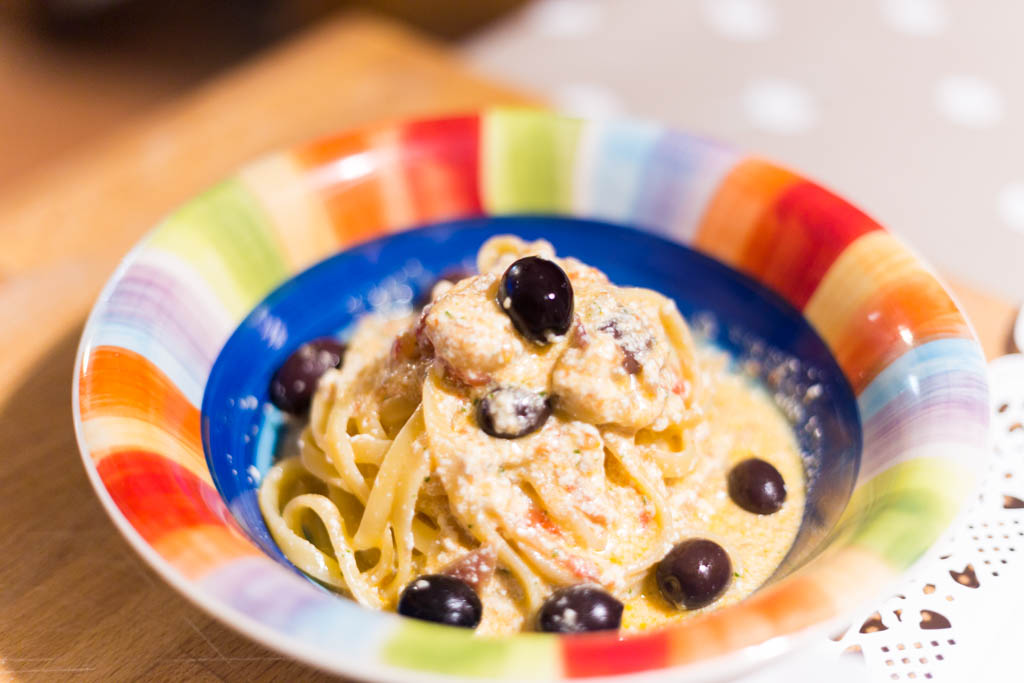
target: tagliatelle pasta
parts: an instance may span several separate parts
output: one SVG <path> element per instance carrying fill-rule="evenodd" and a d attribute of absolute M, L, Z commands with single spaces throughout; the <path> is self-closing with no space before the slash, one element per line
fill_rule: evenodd
<path fill-rule="evenodd" d="M 803 510 L 803 473 L 792 430 L 764 392 L 731 370 L 725 354 L 697 345 L 673 301 L 651 290 L 615 286 L 599 271 L 571 258 L 557 259 L 550 244 L 499 236 L 485 243 L 478 254 L 478 275 L 435 287 L 433 300 L 423 311 L 391 319 L 371 314 L 358 323 L 340 369 L 328 371 L 320 380 L 294 456 L 275 463 L 260 487 L 259 502 L 270 532 L 287 558 L 312 578 L 371 608 L 395 609 L 404 590 L 422 576 L 442 573 L 482 549 L 494 557 L 497 571 L 473 583 L 484 608 L 479 632 L 495 634 L 529 629 L 555 589 L 582 584 L 598 586 L 625 606 L 621 627 L 638 631 L 698 612 L 677 607 L 658 589 L 653 569 L 685 539 L 711 538 L 729 553 L 733 576 L 715 598 L 714 607 L 741 599 L 769 577 L 795 538 Z M 570 322 L 563 332 L 531 333 L 517 317 L 507 279 L 511 264 L 532 257 L 556 264 L 570 281 Z M 786 481 L 786 502 L 773 514 L 753 514 L 730 500 L 727 482 L 730 467 L 752 456 L 768 461 Z"/>

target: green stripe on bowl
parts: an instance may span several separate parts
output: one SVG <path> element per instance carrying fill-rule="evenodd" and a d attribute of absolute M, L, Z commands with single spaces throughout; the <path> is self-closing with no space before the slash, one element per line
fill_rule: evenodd
<path fill-rule="evenodd" d="M 512 638 L 493 638 L 477 637 L 464 630 L 406 619 L 382 650 L 383 661 L 394 666 L 449 675 L 473 677 L 502 677 L 521 680 L 558 677 L 562 675 L 560 651 L 557 638 L 539 634 L 522 634 Z"/>
<path fill-rule="evenodd" d="M 850 543 L 872 551 L 892 567 L 902 569 L 908 567 L 924 553 L 946 529 L 957 513 L 974 480 L 973 474 L 952 459 L 941 457 L 922 457 L 896 465 L 857 488 L 847 507 L 847 511 L 861 511 L 840 522 L 839 528 L 850 535 Z"/>
<path fill-rule="evenodd" d="M 481 162 L 483 200 L 485 209 L 492 214 L 515 213 L 567 213 L 571 210 L 577 144 L 582 124 L 579 120 L 554 117 L 549 113 L 527 110 L 497 110 L 483 116 Z"/>
<path fill-rule="evenodd" d="M 215 295 L 233 315 L 239 318 L 246 314 L 269 290 L 290 274 L 278 249 L 270 222 L 253 196 L 234 178 L 213 187 L 186 204 L 163 221 L 150 237 L 150 245 L 172 253 L 193 266 L 209 284 Z"/>

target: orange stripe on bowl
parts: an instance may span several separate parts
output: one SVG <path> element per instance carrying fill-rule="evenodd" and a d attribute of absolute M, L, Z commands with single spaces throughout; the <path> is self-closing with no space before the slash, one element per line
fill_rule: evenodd
<path fill-rule="evenodd" d="M 113 417 L 96 417 L 82 422 L 83 435 L 89 446 L 89 454 L 93 462 L 98 465 L 102 460 L 121 451 L 138 450 L 160 453 L 164 457 L 190 472 L 198 478 L 212 485 L 212 480 L 202 449 L 180 439 L 160 425 L 133 418 Z"/>
<path fill-rule="evenodd" d="M 90 456 L 97 462 L 116 450 L 140 449 L 166 453 L 168 457 L 206 481 L 210 479 L 201 444 L 199 411 L 152 362 L 135 352 L 119 347 L 101 346 L 93 350 L 81 367 L 79 401 L 83 431 L 90 446 Z"/>
<path fill-rule="evenodd" d="M 670 660 L 675 665 L 696 661 L 762 642 L 778 635 L 797 630 L 832 615 L 835 606 L 814 580 L 800 577 L 793 577 L 742 602 L 719 612 L 713 612 L 695 619 L 672 631 Z"/>
<path fill-rule="evenodd" d="M 381 192 L 383 227 L 391 231 L 406 229 L 418 223 L 418 212 L 403 164 L 409 150 L 403 148 L 400 128 L 388 128 L 374 133 L 371 137 L 371 143 L 379 153 L 376 173 Z"/>
<path fill-rule="evenodd" d="M 163 426 L 180 440 L 201 451 L 200 424 L 199 410 L 193 406 L 163 372 L 147 359 L 135 352 L 119 347 L 101 346 L 93 350 L 81 371 L 79 398 L 82 421 L 100 417 L 128 417 Z"/>
<path fill-rule="evenodd" d="M 797 574 L 765 588 L 739 604 L 696 618 L 670 630 L 671 638 L 670 662 L 673 666 L 705 659 L 759 643 L 778 636 L 794 633 L 837 616 L 875 593 L 894 576 L 892 570 L 873 554 L 854 549 L 844 549 L 829 556 L 821 558 Z"/>
<path fill-rule="evenodd" d="M 380 167 L 394 164 L 398 153 L 395 147 L 376 148 L 374 140 L 376 129 L 367 129 L 326 137 L 296 148 L 292 154 L 305 171 L 309 190 L 322 198 L 339 241 L 338 248 L 374 237 L 389 227 L 385 207 L 385 189 L 380 176 Z"/>
<path fill-rule="evenodd" d="M 970 338 L 972 334 L 968 324 L 938 280 L 896 239 L 885 232 L 866 234 L 851 245 L 828 271 L 804 310 L 804 314 L 826 342 L 857 394 L 885 367 L 909 349 L 930 341 L 943 338 Z"/>
<path fill-rule="evenodd" d="M 752 235 L 766 219 L 785 190 L 801 182 L 800 177 L 789 171 L 756 159 L 747 159 L 736 165 L 726 176 L 712 198 L 700 222 L 694 242 L 694 246 L 730 265 L 740 267 Z"/>
<path fill-rule="evenodd" d="M 290 267 L 291 272 L 296 272 L 332 254 L 337 248 L 337 237 L 326 208 L 320 196 L 310 191 L 306 183 L 304 170 L 290 154 L 278 154 L 261 159 L 244 167 L 237 176 L 239 182 L 262 207 L 275 232 L 277 245 Z"/>
<path fill-rule="evenodd" d="M 189 579 L 197 579 L 218 567 L 236 558 L 262 555 L 261 551 L 246 538 L 232 528 L 221 525 L 199 525 L 172 531 L 153 542 L 154 549 Z"/>
<path fill-rule="evenodd" d="M 803 182 L 788 189 L 779 197 L 775 207 L 749 241 L 743 259 L 742 268 L 754 274 L 760 281 L 780 294 L 796 308 L 803 308 L 829 268 L 847 246 L 865 233 L 882 230 L 881 226 L 861 211 L 827 190 L 811 182 Z"/>
<path fill-rule="evenodd" d="M 405 229 L 424 223 L 476 215 L 482 213 L 479 183 L 479 116 L 469 116 L 415 123 L 402 127 L 380 127 L 325 138 L 295 150 L 294 157 L 306 171 L 305 177 L 310 189 L 322 198 L 342 246 L 373 237 L 383 232 Z"/>
<path fill-rule="evenodd" d="M 778 590 L 761 600 L 754 600 L 747 607 L 775 632 L 791 632 L 828 618 L 836 611 L 830 592 L 824 589 L 816 578 L 805 575 L 799 575 L 779 585 Z"/>
<path fill-rule="evenodd" d="M 829 191 L 811 182 L 800 180 L 787 171 L 756 161 L 748 161 L 740 164 L 726 179 L 702 222 L 696 245 L 751 275 L 781 295 L 797 308 L 804 306 L 830 266 L 849 244 L 865 233 L 882 229 L 880 225 L 859 210 Z"/>

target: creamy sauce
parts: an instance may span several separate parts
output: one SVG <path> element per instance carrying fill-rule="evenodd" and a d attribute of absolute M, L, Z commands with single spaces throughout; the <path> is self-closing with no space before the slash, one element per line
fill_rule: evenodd
<path fill-rule="evenodd" d="M 412 555 L 417 574 L 438 573 L 481 549 L 498 558 L 493 580 L 482 580 L 479 590 L 484 609 L 478 634 L 497 635 L 532 629 L 538 602 L 556 588 L 585 582 L 598 584 L 625 604 L 622 629 L 627 632 L 652 628 L 742 600 L 771 576 L 795 540 L 803 516 L 805 483 L 802 460 L 792 428 L 766 392 L 733 369 L 725 353 L 695 343 L 672 301 L 650 290 L 615 286 L 599 271 L 571 258 L 557 259 L 550 244 L 505 237 L 489 240 L 478 258 L 479 275 L 435 288 L 432 301 L 422 313 L 389 320 L 369 315 L 358 324 L 342 368 L 324 375 L 315 403 L 344 390 L 350 439 L 394 440 L 415 411 L 422 411 L 424 428 L 411 447 L 429 459 L 415 499 L 417 515 L 436 530 L 437 543 Z M 527 254 L 555 260 L 570 278 L 576 306 L 569 330 L 539 345 L 519 334 L 497 297 L 502 275 L 509 264 Z M 653 577 L 657 563 L 677 542 L 696 537 L 713 539 L 728 552 L 736 572 L 724 595 L 704 610 L 680 611 L 663 600 Z M 497 438 L 482 431 L 478 411 L 482 399 L 501 386 L 527 392 L 555 407 L 540 429 L 519 438 Z M 772 463 L 786 481 L 787 498 L 779 512 L 765 516 L 744 511 L 729 498 L 726 481 L 730 466 L 752 456 Z M 512 393 L 494 395 L 491 407 L 495 428 L 511 434 L 527 424 Z M 380 589 L 382 604 L 393 609 L 396 593 Z"/>

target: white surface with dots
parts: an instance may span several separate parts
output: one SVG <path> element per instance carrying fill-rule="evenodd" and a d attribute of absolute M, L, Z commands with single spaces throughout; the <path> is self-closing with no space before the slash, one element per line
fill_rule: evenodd
<path fill-rule="evenodd" d="M 943 0 L 880 0 L 881 15 L 886 24 L 893 29 L 912 35 L 925 36 L 932 36 L 939 35 L 947 29 L 950 21 L 948 7 Z"/>
<path fill-rule="evenodd" d="M 807 89 L 796 83 L 785 79 L 772 78 L 754 81 L 745 88 L 743 99 L 746 114 L 752 125 L 760 130 L 785 135 L 792 135 L 804 132 L 815 124 L 817 117 L 817 107 L 814 99 Z"/>
<path fill-rule="evenodd" d="M 547 0 L 530 5 L 526 14 L 529 28 L 539 36 L 550 38 L 579 38 L 588 36 L 600 24 L 602 16 L 602 3 L 598 0 Z"/>
<path fill-rule="evenodd" d="M 767 39 L 777 30 L 777 21 L 774 4 L 768 0 L 701 0 L 701 10 L 709 26 L 725 38 L 741 41 L 753 41 Z"/>
<path fill-rule="evenodd" d="M 873 609 L 858 616 L 834 646 L 837 655 L 863 659 L 874 681 L 1008 681 L 1021 679 L 1019 635 L 1024 596 L 1020 589 L 1024 582 L 1024 355 L 1014 354 L 997 359 L 988 365 L 992 400 L 993 456 L 976 501 L 933 551 L 933 560 L 909 577 L 893 595 Z"/>
<path fill-rule="evenodd" d="M 1015 181 L 1004 186 L 999 192 L 998 203 L 1000 218 L 1012 229 L 1024 235 L 1024 181 Z"/>
<path fill-rule="evenodd" d="M 534 0 L 521 11 L 477 34 L 462 46 L 463 54 L 480 70 L 544 96 L 564 111 L 603 118 L 623 114 L 718 139 L 803 172 L 837 191 L 916 247 L 941 271 L 1008 298 L 1024 297 L 1024 230 L 1005 229 L 1022 224 L 1017 193 L 1002 188 L 1023 175 L 1019 150 L 1024 149 L 1024 90 L 1019 72 L 1024 59 L 1018 28 L 1024 24 L 1024 3 L 988 3 L 957 0 Z"/>
<path fill-rule="evenodd" d="M 997 89 L 990 83 L 976 76 L 962 75 L 949 75 L 940 79 L 935 88 L 935 102 L 940 112 L 953 123 L 971 128 L 984 128 L 994 126 L 1003 119 L 1003 106 L 1002 97 Z"/>

